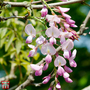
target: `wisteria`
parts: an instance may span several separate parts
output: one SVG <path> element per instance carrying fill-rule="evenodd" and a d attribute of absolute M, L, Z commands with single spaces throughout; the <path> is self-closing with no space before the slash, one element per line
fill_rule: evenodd
<path fill-rule="evenodd" d="M 29 53 L 28 57 L 32 57 L 37 53 L 37 49 L 41 47 L 41 52 L 44 56 L 45 60 L 40 66 L 36 64 L 30 64 L 31 68 L 35 71 L 35 76 L 40 76 L 44 73 L 42 72 L 45 71 L 49 68 L 49 65 L 52 61 L 54 64 L 53 71 L 48 75 L 44 77 L 42 83 L 45 84 L 49 82 L 52 77 L 56 77 L 53 79 L 55 79 L 52 85 L 52 81 L 48 90 L 61 90 L 60 80 L 59 82 L 58 77 L 61 76 L 62 76 L 68 84 L 73 82 L 73 80 L 71 80 L 69 72 L 70 73 L 74 71 L 69 67 L 77 67 L 77 63 L 74 60 L 76 56 L 77 51 L 75 48 L 72 52 L 72 50 L 74 47 L 74 43 L 73 43 L 76 38 L 78 41 L 79 36 L 77 34 L 74 30 L 70 28 L 73 27 L 77 28 L 77 25 L 75 25 L 75 21 L 71 19 L 71 16 L 65 13 L 67 12 L 71 9 L 69 8 L 63 8 L 59 6 L 52 9 L 53 13 L 52 14 L 48 14 L 48 7 L 46 6 L 44 6 L 41 11 L 41 17 L 45 17 L 43 18 L 47 20 L 43 21 L 45 22 L 47 27 L 44 34 L 46 35 L 44 36 L 41 35 L 40 37 L 36 38 L 36 46 L 34 46 L 31 44 L 30 44 L 33 40 L 33 36 L 34 38 L 37 34 L 36 31 L 32 25 L 33 24 L 30 24 L 26 25 L 25 30 L 25 32 L 29 35 L 27 39 L 26 38 L 26 43 L 29 43 L 28 46 L 33 49 L 29 52 Z M 60 46 L 61 46 L 62 50 L 61 48 L 62 54 L 61 52 L 57 52 L 56 50 L 57 45 Z M 66 2 L 68 0 L 61 0 Z M 69 61 L 69 66 L 67 66 L 67 64 Z M 56 13 L 57 11 L 58 15 Z"/>

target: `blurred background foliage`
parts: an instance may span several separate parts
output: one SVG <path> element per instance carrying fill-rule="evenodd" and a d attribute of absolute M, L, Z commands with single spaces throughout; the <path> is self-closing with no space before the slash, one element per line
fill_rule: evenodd
<path fill-rule="evenodd" d="M 0 24 L 0 78 L 5 76 L 9 74 L 11 65 L 13 62 L 16 66 L 15 74 L 17 77 L 17 78 L 13 80 L 12 78 L 10 81 L 10 87 L 20 84 L 25 81 L 28 76 L 30 72 L 30 63 L 36 63 L 40 61 L 43 57 L 43 56 L 40 51 L 40 49 L 39 48 L 37 53 L 33 58 L 29 58 L 28 56 L 30 49 L 25 42 L 25 40 L 27 36 L 25 32 L 25 26 L 29 23 L 31 23 L 35 28 L 37 33 L 37 37 L 39 37 L 41 35 L 45 35 L 44 32 L 40 32 L 40 31 L 45 29 L 45 26 L 41 23 L 32 19 L 25 20 L 15 18 L 17 19 L 9 19 L 5 21 L 1 21 Z M 75 47 L 77 50 L 78 51 L 75 60 L 77 63 L 77 68 L 71 68 L 73 69 L 73 73 L 70 74 L 70 77 L 73 81 L 73 83 L 66 83 L 62 77 L 59 78 L 62 88 L 62 90 L 80 90 L 89 85 L 90 85 L 90 36 L 89 34 L 85 36 L 81 36 L 79 39 L 79 41 L 75 41 Z M 76 21 L 76 25 L 79 27 L 74 29 L 76 31 L 78 31 L 80 27 L 80 26 L 84 20 L 90 9 L 90 7 L 86 5 L 78 3 L 74 4 L 73 4 L 62 6 L 70 8 L 70 10 L 67 14 L 71 15 L 72 19 Z M 24 16 L 27 14 L 28 10 L 22 7 L 12 7 L 12 9 L 10 5 L 7 5 L 0 10 L 1 11 L 0 16 L 5 17 L 14 16 L 12 15 Z M 34 89 L 41 90 L 47 90 L 49 86 L 51 79 L 48 84 L 44 85 L 40 86 L 42 87 L 27 86 L 25 90 L 36 90 Z M 44 76 L 49 74 L 53 64 L 51 63 L 48 70 L 42 73 L 44 74 L 40 77 L 35 77 L 35 82 L 41 82 Z M 37 9 L 33 10 L 33 15 L 37 17 L 40 17 L 40 10 L 35 10 Z M 90 19 L 87 25 L 89 28 L 89 29 L 84 32 L 88 33 L 90 31 Z M 13 1 L 22 2 L 22 0 L 5 0 L 8 1 Z M 35 42 L 36 38 L 35 37 L 32 43 L 33 45 L 37 44 Z M 90 4 L 90 0 L 86 0 L 86 3 Z M 0 83 L 0 90 L 2 90 L 1 85 Z M 51 2 L 55 2 L 54 0 Z M 28 0 L 27 0 L 27 1 L 31 2 Z M 13 59 L 14 57 L 14 61 Z"/>

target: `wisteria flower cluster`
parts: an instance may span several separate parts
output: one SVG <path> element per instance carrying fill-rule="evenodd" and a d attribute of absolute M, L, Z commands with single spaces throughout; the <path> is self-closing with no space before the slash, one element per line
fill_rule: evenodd
<path fill-rule="evenodd" d="M 54 11 L 59 13 L 59 15 L 56 15 L 54 12 L 53 15 L 51 15 L 48 14 L 48 10 L 46 6 L 44 6 L 44 7 L 41 11 L 41 17 L 43 17 L 45 18 L 47 23 L 49 23 L 49 27 L 46 29 L 45 33 L 47 37 L 47 38 L 43 36 L 38 37 L 36 40 L 37 45 L 35 46 L 29 43 L 33 42 L 32 41 L 35 36 L 36 38 L 36 31 L 32 25 L 30 24 L 26 25 L 25 30 L 25 32 L 29 35 L 26 40 L 26 42 L 31 49 L 32 47 L 32 49 L 29 53 L 28 57 L 32 57 L 37 53 L 37 49 L 41 46 L 41 52 L 44 56 L 45 54 L 45 62 L 40 65 L 34 64 L 30 64 L 31 67 L 34 71 L 35 69 L 35 76 L 39 76 L 42 75 L 42 72 L 48 69 L 49 65 L 53 60 L 54 64 L 54 68 L 52 72 L 48 75 L 44 77 L 42 83 L 44 84 L 48 83 L 52 77 L 54 73 L 55 80 L 51 82 L 50 86 L 48 90 L 52 90 L 52 88 L 56 88 L 57 90 L 61 90 L 61 86 L 59 81 L 58 78 L 60 76 L 62 76 L 65 80 L 66 82 L 70 83 L 74 82 L 70 79 L 70 74 L 68 74 L 72 72 L 72 69 L 70 68 L 71 67 L 77 67 L 77 63 L 74 60 L 75 57 L 77 52 L 75 48 L 72 52 L 73 47 L 74 49 L 74 44 L 73 42 L 74 40 L 79 38 L 79 37 L 76 32 L 70 27 L 77 27 L 77 25 L 75 25 L 75 21 L 70 18 L 72 17 L 65 13 L 67 12 L 71 9 L 67 8 L 57 7 L 53 9 Z M 62 47 L 61 51 L 64 53 L 60 54 L 59 52 L 57 52 L 56 48 L 57 44 Z M 67 66 L 67 62 L 69 62 L 70 67 Z M 58 43 L 59 41 L 59 45 Z"/>

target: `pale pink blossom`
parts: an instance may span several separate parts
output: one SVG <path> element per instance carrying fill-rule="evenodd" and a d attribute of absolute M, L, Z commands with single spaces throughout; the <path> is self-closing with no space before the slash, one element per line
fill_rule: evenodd
<path fill-rule="evenodd" d="M 52 86 L 48 88 L 50 89 L 47 90 L 52 90 L 53 87 Z"/>
<path fill-rule="evenodd" d="M 37 51 L 37 47 L 36 47 L 32 45 L 28 44 L 29 47 L 33 49 L 29 52 L 28 58 L 29 57 L 33 57 L 36 53 Z"/>
<path fill-rule="evenodd" d="M 56 58 L 54 62 L 55 67 L 62 66 L 64 66 L 66 64 L 66 60 L 61 56 L 60 56 L 56 57 Z"/>
<path fill-rule="evenodd" d="M 56 88 L 59 89 L 61 88 L 61 86 L 59 82 L 56 84 Z"/>
<path fill-rule="evenodd" d="M 65 23 L 64 22 L 64 27 L 67 28 L 71 27 L 70 26 L 69 24 Z"/>
<path fill-rule="evenodd" d="M 77 63 L 72 59 L 69 59 L 70 66 L 73 67 L 77 67 Z"/>
<path fill-rule="evenodd" d="M 47 7 L 45 6 L 44 6 L 41 11 L 41 17 L 45 17 L 47 15 L 48 11 Z"/>
<path fill-rule="evenodd" d="M 71 39 L 67 39 L 61 46 L 62 46 L 62 50 L 68 50 L 68 51 L 72 49 L 73 49 L 74 45 L 73 41 Z"/>
<path fill-rule="evenodd" d="M 41 36 L 37 38 L 36 41 L 37 44 L 43 44 L 44 43 L 46 39 L 42 36 Z"/>
<path fill-rule="evenodd" d="M 56 48 L 55 50 L 54 46 L 49 43 L 47 43 L 43 45 L 41 49 L 42 54 L 44 55 L 48 54 L 53 55 L 56 53 Z"/>
<path fill-rule="evenodd" d="M 70 27 L 76 27 L 78 26 L 74 24 L 70 24 Z"/>
<path fill-rule="evenodd" d="M 45 80 L 41 83 L 45 84 L 48 83 L 51 77 L 51 75 L 47 75 L 49 76 L 45 76 L 43 79 Z"/>
<path fill-rule="evenodd" d="M 64 71 L 63 67 L 59 66 L 57 71 L 57 75 L 58 75 L 62 76 L 64 72 Z"/>
<path fill-rule="evenodd" d="M 46 63 L 51 63 L 52 59 L 51 55 L 48 54 L 45 58 Z"/>
<path fill-rule="evenodd" d="M 43 68 L 44 71 L 48 69 L 49 63 L 46 63 Z"/>
<path fill-rule="evenodd" d="M 65 78 L 65 81 L 68 83 L 72 83 L 73 81 L 69 78 Z"/>
<path fill-rule="evenodd" d="M 49 40 L 50 44 L 53 44 L 51 45 L 56 44 L 56 39 L 53 37 L 52 36 Z"/>
<path fill-rule="evenodd" d="M 43 74 L 42 73 L 43 65 L 38 66 L 40 65 L 30 64 L 31 67 L 34 71 L 35 69 L 35 76 L 39 76 Z"/>
<path fill-rule="evenodd" d="M 71 18 L 71 16 L 65 13 L 62 13 L 62 16 L 65 18 Z"/>
<path fill-rule="evenodd" d="M 69 24 L 75 24 L 75 21 L 70 19 L 71 18 L 66 18 L 66 22 Z"/>
<path fill-rule="evenodd" d="M 64 13 L 69 11 L 71 9 L 69 8 L 63 8 L 59 6 L 55 8 L 59 9 L 57 11 L 60 13 Z"/>
<path fill-rule="evenodd" d="M 60 23 L 60 17 L 59 19 L 57 15 L 46 15 L 46 19 L 49 23 L 49 26 L 55 26 L 55 22 L 58 23 Z"/>
<path fill-rule="evenodd" d="M 64 72 L 63 75 L 64 78 L 69 78 L 69 74 L 66 72 Z"/>

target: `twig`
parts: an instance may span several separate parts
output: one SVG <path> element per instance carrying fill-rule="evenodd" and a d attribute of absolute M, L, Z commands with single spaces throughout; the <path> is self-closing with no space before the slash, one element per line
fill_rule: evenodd
<path fill-rule="evenodd" d="M 20 85 L 20 86 L 15 89 L 16 90 L 21 90 L 27 86 L 32 84 L 34 81 L 34 75 L 35 71 L 33 69 L 30 73 L 30 74 L 26 81 Z M 37 64 L 37 65 L 41 65 L 44 61 L 45 63 L 45 58 L 44 58 L 38 63 Z M 56 50 L 56 52 L 60 51 L 61 50 L 61 46 L 59 46 Z M 40 82 L 40 84 L 41 84 L 41 83 Z"/>
<path fill-rule="evenodd" d="M 53 3 L 47 4 L 51 7 L 59 6 L 66 5 L 76 3 L 82 3 L 86 0 L 73 0 L 75 1 L 62 2 Z M 29 4 L 28 4 L 24 2 L 7 2 L 5 1 L 4 0 L 3 5 L 9 4 L 13 7 L 25 7 L 25 8 L 29 7 Z M 32 8 L 35 9 L 39 9 L 43 8 L 43 5 L 32 5 Z M 0 4 L 1 6 L 1 2 Z"/>
<path fill-rule="evenodd" d="M 86 25 L 90 18 L 90 12 L 89 10 L 88 14 L 83 22 L 83 24 L 81 24 L 80 29 L 77 33 L 77 34 L 82 35 L 84 31 L 85 30 L 89 28 L 87 27 L 86 26 Z"/>
<path fill-rule="evenodd" d="M 7 19 L 16 18 L 27 19 L 28 15 L 27 13 L 25 16 L 17 16 L 5 17 L 0 17 L 0 21 L 9 20 Z"/>

